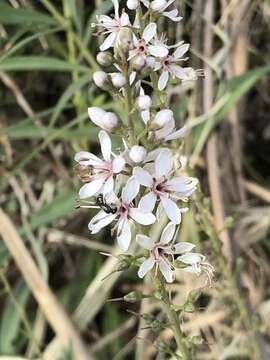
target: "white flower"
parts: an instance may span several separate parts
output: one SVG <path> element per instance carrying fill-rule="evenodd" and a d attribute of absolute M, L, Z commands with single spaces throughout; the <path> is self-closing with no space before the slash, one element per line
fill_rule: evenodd
<path fill-rule="evenodd" d="M 158 82 L 158 86 L 159 90 L 164 90 L 167 84 L 170 75 L 174 78 L 176 77 L 180 79 L 186 79 L 187 75 L 186 72 L 181 66 L 177 65 L 178 62 L 187 60 L 183 56 L 189 49 L 190 45 L 182 43 L 174 52 L 172 55 L 165 56 L 161 61 L 157 62 L 156 61 L 155 71 L 162 70 L 162 72 Z"/>
<path fill-rule="evenodd" d="M 115 46 L 120 30 L 124 27 L 130 24 L 128 15 L 127 15 L 124 11 L 120 17 L 119 14 L 119 4 L 118 0 L 112 0 L 114 6 L 115 14 L 114 18 L 112 18 L 106 15 L 98 15 L 97 17 L 97 21 L 98 21 L 97 25 L 103 28 L 104 28 L 104 34 L 109 34 L 100 47 L 100 50 L 103 51 Z"/>
<path fill-rule="evenodd" d="M 174 279 L 174 254 L 188 254 L 195 247 L 193 244 L 186 242 L 181 242 L 177 244 L 173 245 L 173 239 L 175 232 L 176 227 L 174 223 L 170 222 L 164 229 L 161 235 L 159 242 L 155 243 L 152 239 L 144 235 L 137 235 L 136 239 L 140 246 L 145 249 L 149 250 L 149 256 L 141 265 L 138 272 L 138 276 L 142 278 L 151 270 L 156 266 L 156 272 L 159 267 L 159 269 L 163 275 L 167 282 L 171 283 Z"/>
<path fill-rule="evenodd" d="M 185 126 L 177 130 L 176 131 L 175 125 L 175 121 L 172 110 L 167 109 L 163 109 L 156 114 L 154 119 L 153 120 L 152 125 L 159 127 L 159 129 L 154 132 L 156 140 L 163 140 L 168 141 L 177 139 L 182 138 L 186 135 L 187 131 L 187 127 Z"/>
<path fill-rule="evenodd" d="M 82 166 L 91 168 L 91 176 L 87 179 L 89 180 L 86 184 L 82 186 L 79 192 L 80 199 L 84 199 L 93 196 L 102 191 L 104 194 L 108 193 L 112 191 L 114 186 L 114 182 L 113 175 L 120 173 L 123 169 L 125 165 L 125 159 L 121 156 L 115 156 L 112 160 L 111 143 L 110 136 L 103 130 L 99 132 L 99 137 L 103 159 L 98 158 L 98 157 L 91 153 L 83 151 L 80 152 L 75 155 L 75 160 Z"/>
<path fill-rule="evenodd" d="M 155 0 L 153 1 L 141 0 L 148 9 L 149 7 L 152 11 L 160 13 L 164 16 L 176 22 L 181 20 L 183 18 L 182 17 L 178 15 L 178 10 L 176 9 L 174 9 L 170 11 L 164 11 L 176 0 L 168 0 L 170 1 L 162 0 Z"/>
<path fill-rule="evenodd" d="M 152 100 L 150 96 L 146 95 L 140 95 L 137 99 L 137 103 L 138 109 L 142 111 L 147 110 L 151 107 L 152 103 Z"/>
<path fill-rule="evenodd" d="M 119 122 L 118 118 L 115 114 L 111 112 L 107 112 L 100 108 L 96 107 L 91 107 L 89 108 L 88 109 L 88 114 L 92 122 L 104 130 L 109 131 L 109 132 L 116 128 L 118 126 L 118 122 Z"/>
<path fill-rule="evenodd" d="M 151 191 L 142 197 L 139 203 L 139 208 L 147 212 L 152 212 L 157 201 L 160 199 L 161 205 L 168 217 L 173 223 L 178 224 L 181 222 L 181 213 L 187 209 L 180 209 L 172 198 L 178 200 L 178 196 L 174 193 L 180 193 L 182 198 L 189 196 L 196 190 L 196 186 L 198 182 L 197 179 L 184 176 L 175 177 L 171 178 L 173 165 L 173 157 L 171 151 L 167 149 L 163 149 L 156 158 L 154 164 L 154 170 L 152 174 L 140 167 L 134 168 L 133 173 L 138 182 L 149 189 Z"/>
<path fill-rule="evenodd" d="M 117 222 L 116 226 L 117 230 L 117 240 L 120 247 L 122 251 L 127 251 L 129 247 L 131 240 L 131 233 L 130 220 L 132 219 L 136 222 L 143 225 L 149 225 L 155 223 L 156 217 L 151 213 L 142 212 L 139 208 L 133 207 L 133 201 L 137 195 L 139 191 L 139 184 L 133 176 L 127 182 L 122 191 L 121 199 L 118 199 L 114 193 L 111 193 L 106 200 L 109 204 L 117 209 L 114 213 L 107 213 L 102 209 L 97 215 L 93 217 L 88 226 L 90 231 L 94 234 L 100 231 L 104 227 L 111 223 L 112 221 L 116 220 Z"/>
<path fill-rule="evenodd" d="M 141 60 L 141 57 L 146 62 L 148 57 L 152 55 L 152 56 L 157 57 L 166 57 L 168 53 L 168 49 L 164 46 L 160 45 L 153 45 L 149 42 L 155 37 L 157 30 L 157 26 L 155 23 L 151 23 L 146 26 L 146 27 L 143 32 L 142 39 L 137 39 L 134 35 L 134 47 L 133 49 L 129 51 L 129 56 L 128 60 L 130 60 L 139 55 Z"/>
<path fill-rule="evenodd" d="M 214 268 L 210 263 L 206 262 L 206 258 L 204 255 L 197 253 L 187 253 L 178 257 L 177 259 L 188 266 L 183 269 L 184 271 L 192 273 L 199 275 L 203 272 L 207 275 L 207 279 L 210 285 L 212 279 L 214 275 Z"/>

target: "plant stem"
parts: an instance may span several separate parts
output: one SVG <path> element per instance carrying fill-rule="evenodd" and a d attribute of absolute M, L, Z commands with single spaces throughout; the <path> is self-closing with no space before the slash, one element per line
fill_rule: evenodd
<path fill-rule="evenodd" d="M 189 351 L 185 341 L 184 336 L 179 325 L 179 319 L 177 314 L 175 310 L 172 308 L 170 299 L 165 286 L 165 282 L 162 276 L 161 275 L 157 275 L 156 277 L 155 275 L 155 280 L 156 286 L 160 294 L 163 305 L 164 310 L 166 313 L 174 335 L 175 340 L 177 344 L 177 347 L 181 354 L 183 360 L 190 360 L 191 358 L 189 355 Z"/>

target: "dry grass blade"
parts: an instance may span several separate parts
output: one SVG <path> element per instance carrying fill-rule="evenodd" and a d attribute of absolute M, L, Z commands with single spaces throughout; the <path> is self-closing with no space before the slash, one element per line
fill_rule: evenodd
<path fill-rule="evenodd" d="M 39 271 L 30 254 L 25 246 L 23 241 L 19 236 L 16 229 L 7 215 L 0 208 L 0 233 L 6 245 L 13 257 L 25 280 L 32 292 L 40 307 L 44 313 L 48 321 L 60 339 L 62 346 L 68 348 L 71 346 L 74 352 L 76 360 L 89 360 L 93 358 L 86 349 L 77 331 L 71 322 L 63 307 L 58 301 L 43 278 Z"/>

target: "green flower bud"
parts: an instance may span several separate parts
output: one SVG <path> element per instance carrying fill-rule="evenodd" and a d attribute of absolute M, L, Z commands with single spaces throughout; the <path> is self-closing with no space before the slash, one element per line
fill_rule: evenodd
<path fill-rule="evenodd" d="M 108 51 L 103 51 L 105 52 L 100 52 L 98 53 L 96 58 L 98 63 L 102 66 L 106 66 L 105 67 L 112 65 L 113 61 L 113 57 L 111 53 Z"/>
<path fill-rule="evenodd" d="M 133 291 L 129 293 L 123 297 L 124 301 L 131 303 L 135 303 L 142 300 L 143 298 L 143 294 L 139 291 L 135 291 L 137 290 Z"/>

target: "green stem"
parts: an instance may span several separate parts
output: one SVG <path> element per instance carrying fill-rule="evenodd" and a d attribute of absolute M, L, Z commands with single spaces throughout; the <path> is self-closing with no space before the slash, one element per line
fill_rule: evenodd
<path fill-rule="evenodd" d="M 176 312 L 171 305 L 172 305 L 168 294 L 165 286 L 165 282 L 162 276 L 158 274 L 155 278 L 155 282 L 158 290 L 160 294 L 163 305 L 164 310 L 166 313 L 173 332 L 177 347 L 181 354 L 183 360 L 190 360 L 191 358 L 189 355 L 189 351 L 185 341 L 184 336 L 182 332 L 179 324 L 179 320 L 178 316 Z"/>

